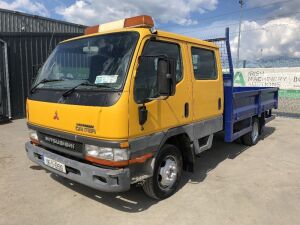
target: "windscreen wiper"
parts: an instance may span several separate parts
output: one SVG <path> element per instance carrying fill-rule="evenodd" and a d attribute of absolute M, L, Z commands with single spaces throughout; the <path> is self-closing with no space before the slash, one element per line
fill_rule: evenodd
<path fill-rule="evenodd" d="M 66 97 L 75 91 L 77 87 L 78 88 L 80 86 L 86 86 L 101 87 L 108 88 L 112 89 L 113 88 L 107 85 L 98 84 L 94 84 L 87 82 L 89 81 L 84 81 L 84 82 L 78 84 L 70 89 L 66 91 L 61 95 L 64 97 Z"/>
<path fill-rule="evenodd" d="M 88 81 L 83 81 L 85 82 L 82 82 L 78 84 L 70 89 L 66 91 L 62 94 L 63 97 L 67 97 L 69 95 L 74 92 L 77 87 L 85 85 L 89 85 Z"/>
<path fill-rule="evenodd" d="M 45 79 L 47 78 L 43 79 L 31 88 L 30 93 L 32 94 L 36 91 L 37 87 L 41 84 L 53 82 L 60 81 L 65 81 L 62 79 Z"/>

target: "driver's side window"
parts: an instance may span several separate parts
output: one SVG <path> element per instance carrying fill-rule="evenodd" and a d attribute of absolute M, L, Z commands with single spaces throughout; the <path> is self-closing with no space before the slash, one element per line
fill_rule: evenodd
<path fill-rule="evenodd" d="M 177 63 L 176 68 L 176 81 L 177 83 L 182 80 L 182 63 L 180 51 L 180 46 L 177 44 L 168 42 L 152 40 L 149 40 L 145 45 L 142 55 L 143 57 L 147 58 L 147 62 L 144 60 L 140 62 L 135 81 L 134 90 L 135 101 L 139 103 L 148 98 L 153 98 L 157 97 L 157 64 L 159 56 L 164 56 L 175 59 Z"/>

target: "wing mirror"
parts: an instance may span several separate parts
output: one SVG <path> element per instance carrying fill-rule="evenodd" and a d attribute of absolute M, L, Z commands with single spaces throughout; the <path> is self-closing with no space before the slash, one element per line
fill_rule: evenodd
<path fill-rule="evenodd" d="M 136 77 L 136 84 L 139 83 L 136 87 L 136 96 L 138 96 L 138 102 L 141 103 L 148 102 L 146 101 L 157 99 L 161 99 L 160 97 L 167 97 L 175 95 L 176 89 L 176 60 L 172 58 L 169 58 L 163 55 L 162 56 L 141 56 L 139 62 L 138 74 L 141 76 Z M 142 92 L 141 89 L 146 89 Z"/>
<path fill-rule="evenodd" d="M 175 95 L 176 87 L 176 62 L 174 59 L 166 58 L 158 58 L 157 67 L 157 83 L 158 95 L 161 96 L 167 97 Z"/>
<path fill-rule="evenodd" d="M 141 77 L 137 76 L 135 81 L 136 83 L 135 92 L 135 96 L 139 98 L 137 102 L 143 104 L 143 105 L 138 108 L 139 116 L 139 123 L 143 130 L 143 126 L 147 120 L 148 112 L 145 103 L 150 100 L 161 99 L 160 97 L 164 97 L 165 99 L 171 96 L 175 95 L 176 87 L 176 60 L 163 56 L 141 56 L 139 63 L 138 73 Z"/>

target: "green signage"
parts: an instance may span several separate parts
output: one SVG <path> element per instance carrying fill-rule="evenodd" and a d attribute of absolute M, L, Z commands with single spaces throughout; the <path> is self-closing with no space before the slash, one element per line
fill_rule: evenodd
<path fill-rule="evenodd" d="M 239 71 L 235 73 L 234 78 L 234 84 L 240 86 L 244 86 L 246 85 L 242 72 Z"/>

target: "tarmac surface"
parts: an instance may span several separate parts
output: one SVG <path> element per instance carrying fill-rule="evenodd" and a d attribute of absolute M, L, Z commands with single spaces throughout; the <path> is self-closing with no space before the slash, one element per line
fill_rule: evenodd
<path fill-rule="evenodd" d="M 221 135 L 216 135 L 212 149 L 205 152 L 197 159 L 195 173 L 184 173 L 182 183 L 177 193 L 168 199 L 158 202 L 146 197 L 140 187 L 133 187 L 129 192 L 114 194 L 97 191 L 52 174 L 28 160 L 24 148 L 24 143 L 28 140 L 25 120 L 16 120 L 8 124 L 0 124 L 0 224 L 6 225 L 13 224 L 31 225 L 36 224 L 40 225 L 109 224 L 203 224 L 213 224 L 220 225 L 229 224 L 248 225 L 261 224 L 282 224 L 293 225 L 300 224 L 300 119 L 277 118 L 266 126 L 265 137 L 256 146 L 247 147 L 237 143 L 223 143 Z"/>

